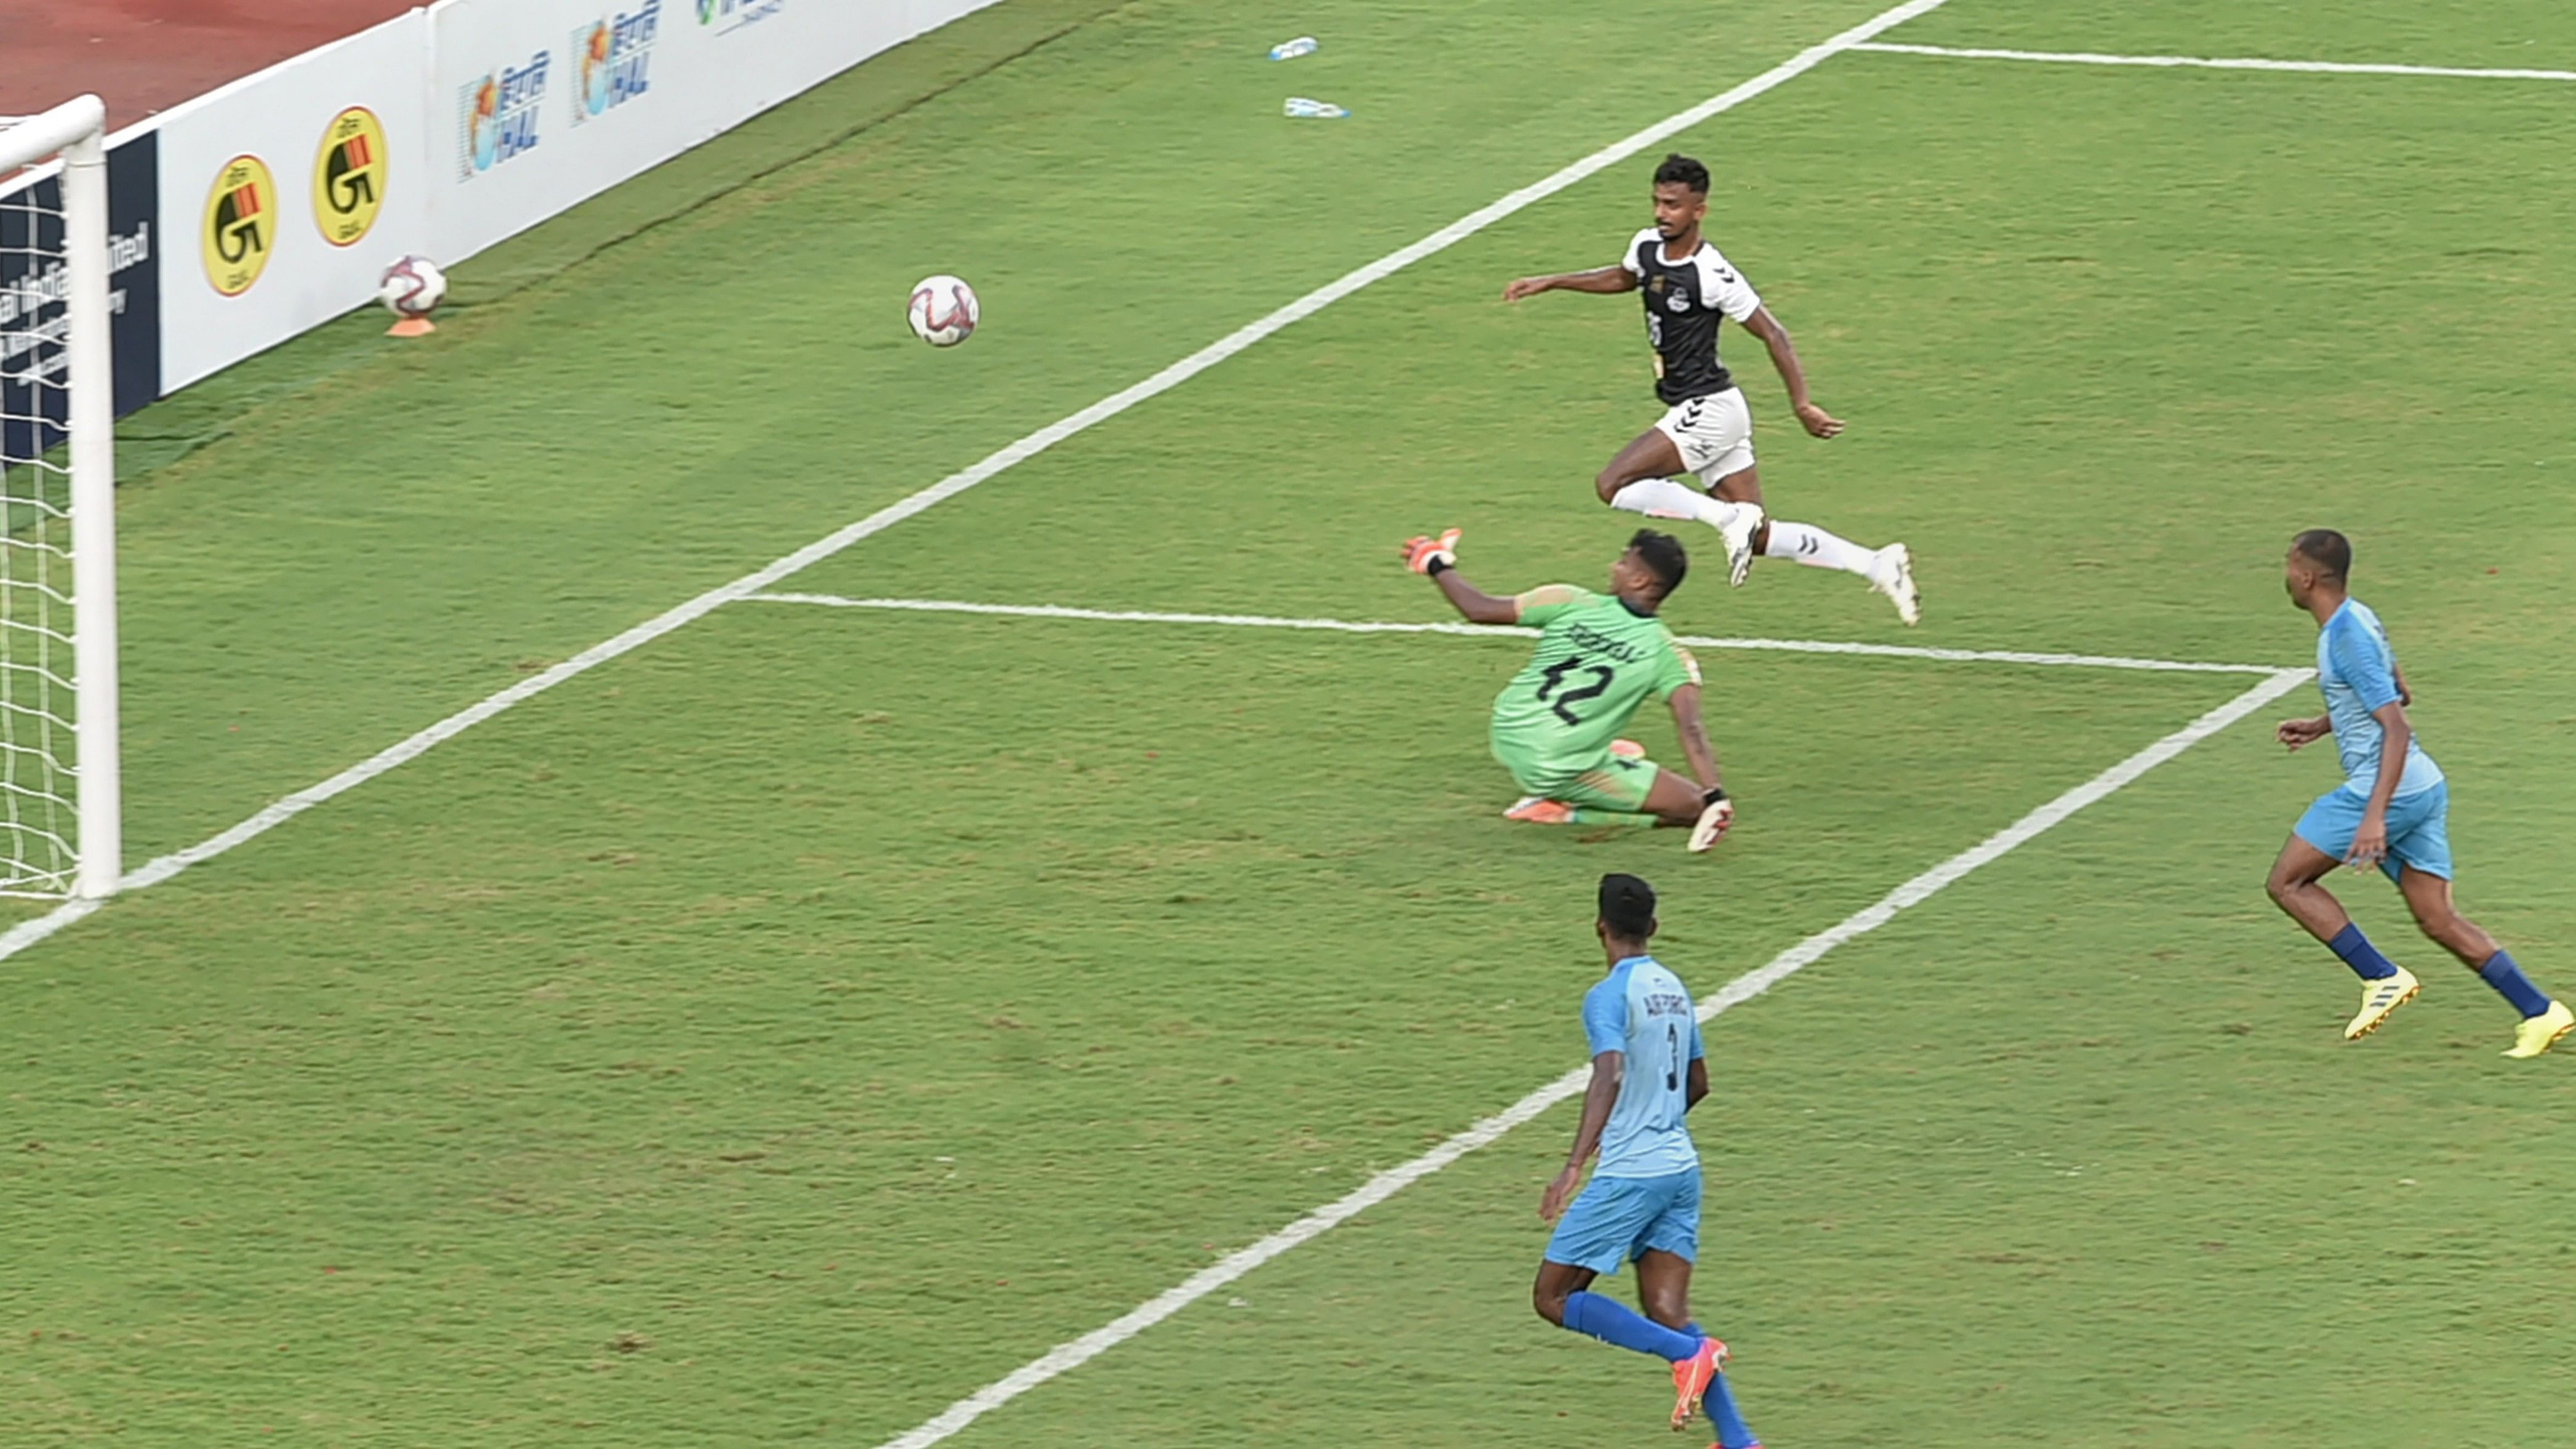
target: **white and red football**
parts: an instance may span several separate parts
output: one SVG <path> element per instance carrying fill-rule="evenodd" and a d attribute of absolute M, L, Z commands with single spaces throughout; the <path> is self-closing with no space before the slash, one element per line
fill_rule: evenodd
<path fill-rule="evenodd" d="M 980 304 L 972 287 L 955 276 L 936 275 L 919 282 L 911 293 L 908 316 L 912 330 L 922 340 L 936 347 L 955 346 L 973 333 L 980 319 Z"/>
<path fill-rule="evenodd" d="M 406 255 L 386 269 L 380 283 L 378 299 L 389 311 L 406 320 L 425 318 L 442 302 L 447 290 L 447 280 L 439 267 L 424 256 Z"/>

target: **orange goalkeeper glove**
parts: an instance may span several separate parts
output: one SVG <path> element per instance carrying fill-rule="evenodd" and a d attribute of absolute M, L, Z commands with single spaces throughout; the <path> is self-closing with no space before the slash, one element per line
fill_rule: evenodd
<path fill-rule="evenodd" d="M 1417 536 L 1407 541 L 1402 547 L 1406 565 L 1410 571 L 1420 574 L 1433 573 L 1435 567 L 1454 567 L 1461 530 L 1452 527 L 1436 536 Z"/>

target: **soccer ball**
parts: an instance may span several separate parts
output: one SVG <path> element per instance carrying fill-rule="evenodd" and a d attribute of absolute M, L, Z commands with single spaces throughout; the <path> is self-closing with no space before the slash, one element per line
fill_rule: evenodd
<path fill-rule="evenodd" d="M 442 271 L 429 259 L 414 255 L 401 258 L 384 271 L 377 296 L 381 303 L 398 317 L 408 320 L 424 318 L 442 302 L 447 289 L 447 281 Z"/>
<path fill-rule="evenodd" d="M 911 293 L 908 316 L 912 330 L 922 340 L 938 348 L 956 345 L 972 334 L 980 319 L 980 305 L 974 290 L 960 278 L 937 274 L 918 283 Z"/>

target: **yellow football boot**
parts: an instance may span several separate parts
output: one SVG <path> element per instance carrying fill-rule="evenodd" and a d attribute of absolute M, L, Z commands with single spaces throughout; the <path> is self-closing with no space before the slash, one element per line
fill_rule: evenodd
<path fill-rule="evenodd" d="M 2538 1016 L 2525 1019 L 2516 1029 L 2515 1044 L 2501 1054 L 2510 1058 L 2532 1058 L 2547 1052 L 2550 1047 L 2576 1027 L 2576 1013 L 2564 1004 L 2553 1000 L 2547 1011 Z"/>
<path fill-rule="evenodd" d="M 2420 982 L 2409 972 L 2400 966 L 2391 977 L 2362 981 L 2362 1007 L 2343 1030 L 2345 1040 L 2357 1040 L 2377 1030 L 2396 1009 L 2414 999 L 2420 991 Z"/>

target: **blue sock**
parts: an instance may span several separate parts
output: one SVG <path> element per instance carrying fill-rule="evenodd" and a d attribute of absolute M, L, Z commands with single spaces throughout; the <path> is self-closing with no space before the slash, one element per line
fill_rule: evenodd
<path fill-rule="evenodd" d="M 1617 1346 L 1675 1363 L 1687 1359 L 1698 1351 L 1700 1337 L 1662 1326 L 1606 1296 L 1586 1291 L 1573 1294 L 1567 1298 L 1563 1319 L 1563 1327 Z"/>
<path fill-rule="evenodd" d="M 2364 980 L 2380 980 L 2394 975 L 2398 968 L 2375 948 L 2364 936 L 2357 924 L 2349 922 L 2328 944 L 2330 949 Z"/>
<path fill-rule="evenodd" d="M 2534 985 L 2506 952 L 2500 949 L 2479 969 L 2478 975 L 2527 1018 L 2539 1016 L 2550 1008 L 2551 998 Z"/>
<path fill-rule="evenodd" d="M 1759 1441 L 1742 1416 L 1734 1400 L 1726 1375 L 1722 1372 L 1711 1382 L 1703 1401 L 1703 1409 L 1714 1428 L 1719 1449 L 1760 1449 Z M 1707 1336 L 1704 1329 L 1695 1322 L 1688 1326 L 1691 1332 L 1703 1338 Z"/>
<path fill-rule="evenodd" d="M 1735 1404 L 1726 1375 L 1722 1371 L 1710 1384 L 1703 1402 L 1703 1409 L 1716 1433 L 1716 1441 L 1721 1449 L 1759 1449 L 1759 1442 Z"/>

